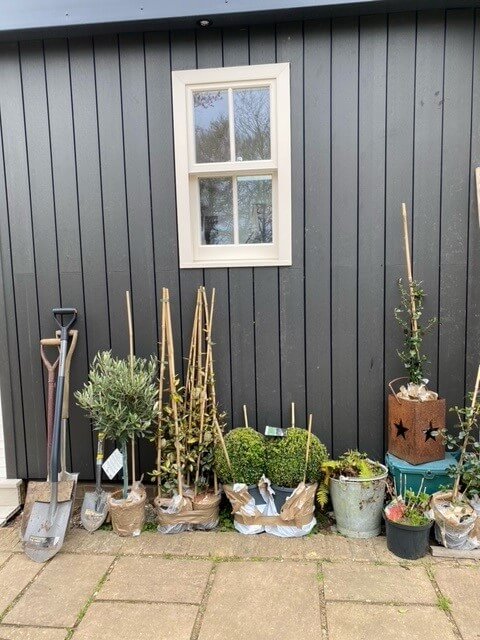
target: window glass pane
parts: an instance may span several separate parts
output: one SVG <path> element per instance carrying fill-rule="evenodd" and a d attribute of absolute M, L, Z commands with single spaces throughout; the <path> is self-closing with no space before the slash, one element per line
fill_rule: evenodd
<path fill-rule="evenodd" d="M 232 188 L 232 182 L 231 178 L 201 178 L 199 181 L 201 213 L 201 243 L 205 245 L 233 244 L 234 240 L 233 219 Z"/>
<path fill-rule="evenodd" d="M 221 91 L 193 92 L 195 129 L 196 161 L 200 163 L 230 161 L 228 102 L 228 93 L 225 89 Z"/>
<path fill-rule="evenodd" d="M 235 146 L 236 160 L 240 161 L 268 159 L 271 157 L 270 142 L 270 87 L 265 87 L 245 89 L 237 89 L 233 91 L 235 134 Z"/>
<path fill-rule="evenodd" d="M 249 176 L 247 177 L 237 177 L 237 184 L 239 228 L 239 240 L 240 244 L 272 243 L 272 180 L 270 176 Z"/>

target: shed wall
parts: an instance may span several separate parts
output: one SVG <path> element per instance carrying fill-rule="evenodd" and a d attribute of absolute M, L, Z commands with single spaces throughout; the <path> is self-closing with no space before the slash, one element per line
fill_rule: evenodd
<path fill-rule="evenodd" d="M 443 320 L 425 340 L 431 383 L 452 404 L 461 402 L 478 363 L 480 351 L 480 244 L 473 171 L 480 162 L 480 13 L 473 10 L 401 13 L 241 28 L 125 34 L 0 44 L 0 245 L 5 305 L 0 315 L 1 375 L 8 476 L 38 479 L 45 474 L 45 383 L 38 351 L 39 338 L 53 333 L 51 308 L 60 304 L 78 307 L 80 338 L 72 375 L 74 389 L 81 387 L 96 350 L 111 348 L 124 357 L 128 347 L 124 292 L 132 290 L 137 355 L 156 353 L 161 287 L 170 287 L 178 366 L 187 350 L 196 289 L 200 285 L 216 288 L 215 357 L 219 399 L 231 425 L 240 425 L 242 404 L 247 404 L 252 425 L 289 423 L 291 401 L 295 401 L 299 426 L 312 411 L 316 433 L 335 455 L 355 446 L 378 458 L 384 453 L 385 382 L 403 373 L 395 352 L 403 337 L 392 315 L 398 300 L 396 280 L 404 275 L 400 207 L 406 201 L 410 217 L 415 277 L 423 281 L 427 293 L 426 316 L 437 315 Z M 293 266 L 280 268 L 178 269 L 170 70 L 276 62 L 291 62 Z M 69 457 L 84 481 L 93 477 L 93 441 L 88 423 L 72 402 Z M 139 465 L 144 472 L 154 467 L 154 452 L 148 443 L 139 446 Z"/>

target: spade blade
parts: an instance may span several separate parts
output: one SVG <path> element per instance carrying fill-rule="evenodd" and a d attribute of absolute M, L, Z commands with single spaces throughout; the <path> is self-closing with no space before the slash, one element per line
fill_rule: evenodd
<path fill-rule="evenodd" d="M 81 521 L 83 526 L 87 531 L 92 532 L 100 528 L 105 521 L 108 514 L 108 501 L 109 493 L 104 491 L 98 492 L 86 492 L 84 496 L 81 512 Z"/>

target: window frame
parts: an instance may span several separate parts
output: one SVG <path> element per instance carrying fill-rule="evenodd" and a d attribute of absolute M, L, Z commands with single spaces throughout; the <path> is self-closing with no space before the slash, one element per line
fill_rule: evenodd
<path fill-rule="evenodd" d="M 240 267 L 265 266 L 288 266 L 292 264 L 291 231 L 291 147 L 290 124 L 290 63 L 275 63 L 271 64 L 173 71 L 172 81 L 177 210 L 180 268 Z M 241 161 L 232 160 L 233 152 L 234 125 L 230 118 L 230 160 L 225 162 L 196 163 L 193 91 L 228 89 L 229 116 L 232 112 L 233 90 L 237 88 L 251 88 L 260 87 L 270 86 L 270 159 Z M 244 175 L 264 175 L 272 178 L 272 220 L 273 242 L 268 244 L 202 245 L 200 237 L 200 204 L 198 179 L 202 177 L 237 177 Z"/>

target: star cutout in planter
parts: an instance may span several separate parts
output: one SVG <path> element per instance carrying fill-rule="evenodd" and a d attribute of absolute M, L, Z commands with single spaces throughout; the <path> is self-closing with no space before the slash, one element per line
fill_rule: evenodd
<path fill-rule="evenodd" d="M 397 429 L 397 433 L 396 436 L 399 437 L 403 437 L 403 439 L 406 439 L 406 433 L 409 429 L 403 425 L 403 420 L 401 420 L 397 423 L 394 423 L 394 425 Z"/>
<path fill-rule="evenodd" d="M 436 437 L 438 434 L 438 429 L 433 426 L 432 421 L 430 421 L 428 429 L 424 430 L 425 436 L 425 442 L 426 442 L 430 439 L 436 441 Z"/>

